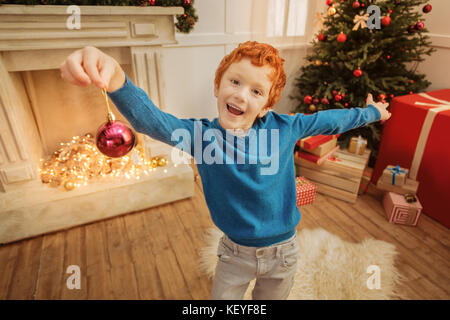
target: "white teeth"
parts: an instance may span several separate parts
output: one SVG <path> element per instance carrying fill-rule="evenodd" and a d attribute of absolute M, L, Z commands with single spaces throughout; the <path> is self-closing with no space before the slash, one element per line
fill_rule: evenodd
<path fill-rule="evenodd" d="M 242 110 L 237 107 L 233 106 L 235 105 L 227 104 L 227 106 L 231 107 L 239 111 L 244 112 Z"/>

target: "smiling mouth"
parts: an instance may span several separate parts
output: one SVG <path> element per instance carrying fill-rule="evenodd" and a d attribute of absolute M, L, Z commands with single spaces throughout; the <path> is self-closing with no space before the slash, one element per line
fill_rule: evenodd
<path fill-rule="evenodd" d="M 227 109 L 231 114 L 236 115 L 242 115 L 244 112 L 237 107 L 236 107 L 233 105 L 227 103 L 227 105 L 226 103 Z"/>

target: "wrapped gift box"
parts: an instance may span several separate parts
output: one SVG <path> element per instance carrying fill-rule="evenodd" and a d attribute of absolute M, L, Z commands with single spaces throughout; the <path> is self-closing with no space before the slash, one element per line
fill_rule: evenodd
<path fill-rule="evenodd" d="M 449 186 L 450 176 L 450 89 L 403 96 L 394 98 L 390 106 L 391 117 L 384 125 L 379 151 L 372 178 L 372 182 L 376 184 L 386 166 L 395 163 L 404 168 L 409 168 L 409 178 L 420 182 L 416 193 L 423 207 L 423 213 L 432 217 L 450 229 L 450 190 Z"/>
<path fill-rule="evenodd" d="M 401 186 L 405 184 L 408 173 L 408 169 L 398 166 L 388 165 L 385 170 L 384 170 L 380 180 L 386 184 L 389 184 L 397 186 Z"/>
<path fill-rule="evenodd" d="M 321 165 L 311 162 L 300 157 L 293 157 L 298 169 L 299 174 L 305 177 L 317 186 L 317 192 L 331 196 L 352 203 L 356 201 L 362 176 L 370 155 L 370 150 L 366 149 L 363 155 L 352 154 L 346 150 L 337 150 L 333 157 L 328 159 Z"/>
<path fill-rule="evenodd" d="M 348 150 L 350 153 L 354 153 L 359 155 L 363 155 L 365 151 L 367 144 L 367 140 L 363 138 L 360 136 L 356 137 L 352 137 L 349 144 Z"/>
<path fill-rule="evenodd" d="M 387 192 L 383 199 L 383 203 L 387 217 L 388 221 L 391 223 L 408 225 L 415 226 L 417 225 L 422 209 L 422 207 L 417 197 L 406 197 L 403 195 L 397 194 L 393 192 Z M 408 199 L 412 199 L 416 201 L 413 202 L 408 202 Z"/>
<path fill-rule="evenodd" d="M 362 195 L 367 193 L 368 187 L 370 183 L 371 175 L 372 177 L 373 168 L 366 166 L 366 167 L 363 172 L 361 179 L 359 188 L 358 193 L 358 195 Z"/>
<path fill-rule="evenodd" d="M 296 186 L 297 202 L 297 206 L 299 207 L 303 205 L 309 204 L 314 202 L 316 191 L 316 186 L 304 177 L 296 177 Z"/>
<path fill-rule="evenodd" d="M 389 191 L 394 192 L 400 194 L 417 194 L 418 186 L 419 186 L 419 182 L 408 178 L 406 178 L 405 184 L 401 185 L 402 186 L 393 185 L 390 183 L 385 182 L 380 179 L 378 180 L 377 184 L 377 188 L 385 191 Z"/>

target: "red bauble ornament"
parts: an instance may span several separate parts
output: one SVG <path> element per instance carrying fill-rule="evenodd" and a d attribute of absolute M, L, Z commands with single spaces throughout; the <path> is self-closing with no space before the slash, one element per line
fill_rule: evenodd
<path fill-rule="evenodd" d="M 362 76 L 363 72 L 359 69 L 356 69 L 353 73 L 355 77 L 359 77 Z"/>
<path fill-rule="evenodd" d="M 354 1 L 356 2 L 353 2 L 352 6 L 355 10 L 356 9 L 360 7 L 360 3 L 358 1 Z"/>
<path fill-rule="evenodd" d="M 329 6 L 331 6 L 333 4 L 333 0 L 326 0 L 326 4 Z"/>
<path fill-rule="evenodd" d="M 131 151 L 135 144 L 136 140 L 135 135 L 132 130 L 124 123 L 118 120 L 110 120 L 105 123 L 97 130 L 96 139 L 96 145 L 100 152 L 106 156 L 115 158 L 124 156 Z"/>
<path fill-rule="evenodd" d="M 339 102 L 340 101 L 342 100 L 342 96 L 338 94 L 334 96 L 335 101 Z"/>
<path fill-rule="evenodd" d="M 315 105 L 319 104 L 319 99 L 318 98 L 314 98 L 313 100 L 313 104 Z"/>
<path fill-rule="evenodd" d="M 148 0 L 149 4 L 152 6 L 154 6 L 156 2 L 156 0 Z"/>
<path fill-rule="evenodd" d="M 382 18 L 381 23 L 382 25 L 386 27 L 387 26 L 389 26 L 391 22 L 391 18 L 388 16 L 386 16 Z"/>
<path fill-rule="evenodd" d="M 304 101 L 305 104 L 311 104 L 312 102 L 312 97 L 310 95 L 306 95 L 308 96 L 305 96 Z"/>
<path fill-rule="evenodd" d="M 423 7 L 423 11 L 424 13 L 428 13 L 432 10 L 432 6 L 429 4 L 428 4 Z"/>
<path fill-rule="evenodd" d="M 325 40 L 325 35 L 322 33 L 321 32 L 318 36 L 318 40 L 321 41 Z"/>
<path fill-rule="evenodd" d="M 332 90 L 332 95 L 334 96 L 338 95 L 338 91 L 334 90 Z"/>
<path fill-rule="evenodd" d="M 420 30 L 424 29 L 424 23 L 420 21 L 416 23 L 415 28 L 415 29 L 420 31 Z"/>
<path fill-rule="evenodd" d="M 189 7 L 191 4 L 191 0 L 183 0 L 183 6 L 185 7 Z"/>
<path fill-rule="evenodd" d="M 337 37 L 337 41 L 340 42 L 345 42 L 347 38 L 345 34 L 341 32 Z"/>
<path fill-rule="evenodd" d="M 329 105 L 329 100 L 326 98 L 322 98 L 321 100 L 321 104 L 328 105 Z"/>

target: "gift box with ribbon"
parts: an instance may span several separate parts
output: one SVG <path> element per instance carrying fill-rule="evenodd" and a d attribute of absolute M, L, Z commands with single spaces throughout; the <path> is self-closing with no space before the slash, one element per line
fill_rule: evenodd
<path fill-rule="evenodd" d="M 297 198 L 296 196 L 297 206 L 299 207 L 303 205 L 309 204 L 314 202 L 315 198 L 316 190 L 316 186 L 304 177 L 296 177 L 295 182 L 296 180 L 296 192 Z"/>
<path fill-rule="evenodd" d="M 381 177 L 381 180 L 385 183 L 387 183 L 393 185 L 401 186 L 405 184 L 408 173 L 408 169 L 402 168 L 398 165 L 394 166 L 392 165 L 388 165 L 384 171 Z"/>
<path fill-rule="evenodd" d="M 383 201 L 383 206 L 384 206 L 388 221 L 391 223 L 408 225 L 415 226 L 417 225 L 420 215 L 423 209 L 417 197 L 411 194 L 403 195 L 398 194 L 393 192 L 386 192 Z"/>
<path fill-rule="evenodd" d="M 367 145 L 367 140 L 363 138 L 360 136 L 356 137 L 352 137 L 349 144 L 348 151 L 352 153 L 354 153 L 360 155 L 364 154 L 365 149 Z"/>
<path fill-rule="evenodd" d="M 450 229 L 450 190 L 449 186 L 450 178 L 450 132 L 450 89 L 430 92 L 408 95 L 394 98 L 390 106 L 391 117 L 384 125 L 379 151 L 372 178 L 372 183 L 376 184 L 387 165 L 396 164 L 404 168 L 409 168 L 409 178 L 419 182 L 417 194 L 423 207 L 423 213 L 432 217 Z"/>

